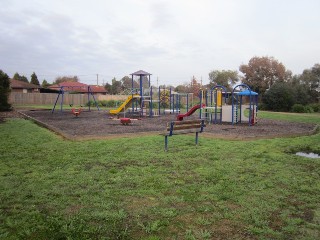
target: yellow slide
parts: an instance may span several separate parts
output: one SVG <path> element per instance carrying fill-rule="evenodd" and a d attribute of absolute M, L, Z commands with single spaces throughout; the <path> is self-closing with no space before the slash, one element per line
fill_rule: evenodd
<path fill-rule="evenodd" d="M 117 114 L 123 110 L 128 104 L 130 104 L 133 99 L 140 97 L 140 95 L 130 95 L 126 100 L 126 101 L 121 104 L 118 109 L 116 109 L 110 110 L 110 114 Z"/>

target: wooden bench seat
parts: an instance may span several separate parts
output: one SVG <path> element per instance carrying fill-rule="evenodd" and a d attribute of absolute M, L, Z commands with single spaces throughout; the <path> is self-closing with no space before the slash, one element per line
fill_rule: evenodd
<path fill-rule="evenodd" d="M 199 133 L 203 132 L 205 125 L 205 124 L 204 120 L 194 120 L 176 121 L 168 122 L 167 124 L 166 131 L 160 134 L 161 135 L 165 136 L 165 151 L 169 150 L 168 149 L 168 137 L 175 135 L 185 134 L 194 133 L 196 134 L 196 137 L 195 142 L 197 146 L 198 142 L 198 133 Z"/>

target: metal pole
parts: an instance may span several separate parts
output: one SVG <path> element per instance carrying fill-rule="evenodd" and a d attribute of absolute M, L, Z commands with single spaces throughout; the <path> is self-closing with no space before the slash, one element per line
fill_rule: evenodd
<path fill-rule="evenodd" d="M 170 93 L 169 98 L 169 110 L 171 114 L 171 107 L 172 105 L 171 100 L 172 96 L 171 91 L 171 86 L 170 88 L 169 95 Z"/>
<path fill-rule="evenodd" d="M 153 106 L 152 105 L 153 101 L 152 103 L 152 85 L 150 88 L 150 117 L 152 117 L 153 116 L 152 111 Z"/>
<path fill-rule="evenodd" d="M 189 106 L 188 108 L 189 102 L 189 94 L 187 92 L 187 113 L 189 108 Z"/>
<path fill-rule="evenodd" d="M 91 106 L 90 99 L 89 88 L 91 87 L 88 86 L 87 94 L 88 96 L 88 101 L 89 111 L 91 111 Z"/>
<path fill-rule="evenodd" d="M 203 118 L 202 117 L 202 104 L 203 90 L 200 90 L 200 109 L 199 113 L 200 111 L 199 119 Z"/>
<path fill-rule="evenodd" d="M 159 97 L 158 101 L 159 100 L 158 104 L 158 108 L 159 114 L 158 113 L 159 117 L 161 113 L 160 110 L 161 105 L 160 102 L 161 98 L 160 93 L 160 85 L 159 87 L 159 92 L 158 96 L 159 94 L 158 99 Z"/>
<path fill-rule="evenodd" d="M 62 95 L 61 94 L 62 99 L 60 105 L 60 112 L 64 111 L 63 110 L 63 106 L 64 96 L 64 92 L 63 87 L 61 87 Z"/>
<path fill-rule="evenodd" d="M 134 88 L 134 84 L 133 75 L 130 76 L 132 76 L 131 81 L 132 79 L 131 87 L 132 85 L 131 93 L 132 97 L 131 95 L 132 99 L 132 105 L 131 103 L 132 107 L 132 113 L 134 110 L 134 101 L 133 97 L 134 93 L 133 94 Z"/>
<path fill-rule="evenodd" d="M 196 137 L 195 142 L 197 146 L 198 144 L 198 132 L 196 132 Z"/>

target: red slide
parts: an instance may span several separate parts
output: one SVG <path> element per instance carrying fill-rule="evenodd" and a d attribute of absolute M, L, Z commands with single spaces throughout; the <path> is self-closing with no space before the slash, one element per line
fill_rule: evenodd
<path fill-rule="evenodd" d="M 193 106 L 187 113 L 183 114 L 181 114 L 177 115 L 177 119 L 178 121 L 182 121 L 184 117 L 186 117 L 192 115 L 196 110 L 201 108 L 201 105 L 200 104 Z M 205 107 L 205 104 L 202 104 L 202 107 Z"/>

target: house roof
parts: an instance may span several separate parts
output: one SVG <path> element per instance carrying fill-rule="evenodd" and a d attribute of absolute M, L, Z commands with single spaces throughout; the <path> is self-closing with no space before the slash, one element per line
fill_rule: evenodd
<path fill-rule="evenodd" d="M 53 85 L 52 85 L 48 88 L 59 88 L 63 87 L 65 89 L 63 90 L 71 89 L 69 90 L 74 89 L 72 90 L 76 89 L 87 88 L 88 86 L 88 85 L 78 82 L 61 82 L 61 83 Z"/>
<path fill-rule="evenodd" d="M 77 82 L 61 82 L 61 83 L 49 86 L 48 88 L 57 90 L 61 88 L 62 86 L 64 91 L 72 91 L 84 93 L 88 92 L 88 87 L 90 87 L 91 91 L 94 93 L 105 93 L 107 92 L 105 88 L 103 86 L 89 85 L 83 83 Z"/>
<path fill-rule="evenodd" d="M 13 79 L 10 79 L 10 85 L 11 89 L 37 89 L 42 88 L 38 85 L 36 85 L 34 84 L 28 83 L 21 81 Z"/>
<path fill-rule="evenodd" d="M 99 93 L 97 92 L 102 93 L 106 93 L 107 92 L 105 88 L 102 86 L 90 85 L 91 91 L 94 93 Z"/>

